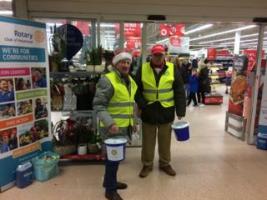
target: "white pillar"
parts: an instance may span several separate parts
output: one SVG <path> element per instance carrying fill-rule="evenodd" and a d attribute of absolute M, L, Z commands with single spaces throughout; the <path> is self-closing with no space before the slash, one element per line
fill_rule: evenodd
<path fill-rule="evenodd" d="M 97 31 L 96 29 L 97 37 L 97 46 L 98 48 L 101 44 L 100 35 L 100 18 L 97 18 Z"/>
<path fill-rule="evenodd" d="M 122 22 L 120 22 L 120 36 L 119 47 L 120 49 L 124 49 L 124 23 Z"/>
<path fill-rule="evenodd" d="M 91 28 L 92 42 L 92 48 L 96 48 L 96 19 L 92 19 L 91 24 Z"/>
<path fill-rule="evenodd" d="M 235 38 L 234 49 L 234 54 L 237 55 L 239 54 L 240 50 L 240 45 L 241 31 L 237 31 L 235 34 Z"/>
<path fill-rule="evenodd" d="M 146 44 L 147 40 L 147 22 L 145 22 L 143 23 L 142 32 L 142 47 L 141 51 L 142 59 L 142 63 L 146 61 L 146 56 L 147 58 L 146 52 L 146 48 L 147 48 Z"/>

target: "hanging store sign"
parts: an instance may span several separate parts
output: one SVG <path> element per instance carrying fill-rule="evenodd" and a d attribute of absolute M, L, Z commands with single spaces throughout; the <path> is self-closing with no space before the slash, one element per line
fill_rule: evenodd
<path fill-rule="evenodd" d="M 185 24 L 160 24 L 160 36 L 166 37 L 173 36 L 184 36 L 185 30 Z"/>
<path fill-rule="evenodd" d="M 189 37 L 184 37 L 172 36 L 169 38 L 168 47 L 168 52 L 172 54 L 189 53 Z"/>
<path fill-rule="evenodd" d="M 141 37 L 127 37 L 125 41 L 125 47 L 126 51 L 130 52 L 136 49 L 141 49 Z"/>
<path fill-rule="evenodd" d="M 38 155 L 43 150 L 51 149 L 51 132 L 49 110 L 50 102 L 48 84 L 48 66 L 46 36 L 46 24 L 29 21 L 4 17 L 0 17 L 0 28 L 6 31 L 2 31 L 0 37 L 0 192 L 13 185 L 15 180 L 15 172 L 18 165 Z"/>
<path fill-rule="evenodd" d="M 141 23 L 124 23 L 124 36 L 125 38 L 130 37 L 141 37 Z M 116 23 L 114 28 L 115 30 L 115 34 L 118 35 L 120 34 L 120 24 Z"/>
<path fill-rule="evenodd" d="M 256 62 L 257 54 L 257 50 L 255 49 L 247 49 L 242 52 L 244 53 L 242 54 L 247 55 L 249 63 L 248 64 L 248 71 L 252 71 L 254 66 L 255 66 Z M 262 59 L 264 56 L 264 50 L 262 50 Z"/>

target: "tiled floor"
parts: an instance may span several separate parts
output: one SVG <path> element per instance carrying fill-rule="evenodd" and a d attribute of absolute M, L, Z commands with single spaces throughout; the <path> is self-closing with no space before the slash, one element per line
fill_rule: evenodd
<path fill-rule="evenodd" d="M 174 136 L 172 142 L 172 165 L 177 171 L 177 177 L 170 177 L 159 171 L 156 158 L 153 172 L 146 179 L 139 179 L 138 174 L 141 168 L 140 157 L 140 149 L 136 148 L 127 149 L 127 159 L 121 164 L 119 172 L 119 179 L 128 183 L 129 187 L 126 191 L 120 191 L 121 196 L 125 199 L 130 200 L 236 200 L 267 200 L 267 152 L 258 150 L 253 146 L 248 145 L 244 142 L 239 140 L 224 132 L 225 109 L 225 105 L 220 106 L 190 107 L 189 106 L 186 119 L 190 122 L 191 139 L 187 142 L 181 143 L 176 142 Z M 70 165 L 62 167 L 62 173 L 57 177 L 49 181 L 43 183 L 37 182 L 25 189 L 21 189 L 13 188 L 5 192 L 0 194 L 0 200 L 104 200 L 104 189 L 101 187 L 104 168 L 102 165 Z"/>

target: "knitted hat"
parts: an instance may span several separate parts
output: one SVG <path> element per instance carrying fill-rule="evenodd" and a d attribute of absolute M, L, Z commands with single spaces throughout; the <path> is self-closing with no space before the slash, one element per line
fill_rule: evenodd
<path fill-rule="evenodd" d="M 123 60 L 127 60 L 127 59 L 131 61 L 132 63 L 132 58 L 131 54 L 130 54 L 126 52 L 122 52 L 120 53 L 115 56 L 114 57 L 112 61 L 112 62 L 114 66 L 119 62 Z"/>

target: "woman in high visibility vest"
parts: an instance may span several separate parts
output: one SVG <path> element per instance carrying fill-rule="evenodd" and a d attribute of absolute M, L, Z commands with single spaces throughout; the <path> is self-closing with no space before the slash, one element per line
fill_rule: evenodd
<path fill-rule="evenodd" d="M 94 107 L 100 120 L 100 132 L 102 136 L 103 141 L 110 137 L 122 136 L 122 135 L 126 137 L 128 135 L 132 128 L 135 129 L 133 116 L 134 112 L 134 101 L 135 95 L 137 88 L 136 84 L 129 74 L 132 58 L 130 54 L 125 52 L 121 52 L 114 57 L 112 63 L 113 61 L 114 70 L 106 74 L 98 81 L 96 93 L 93 102 Z M 105 188 L 105 197 L 110 200 L 122 200 L 121 196 L 117 192 L 118 189 L 126 189 L 128 184 L 122 183 L 117 181 L 117 173 L 119 165 L 119 162 L 112 162 L 107 160 L 105 164 L 105 172 L 103 185 Z"/>
<path fill-rule="evenodd" d="M 153 170 L 153 163 L 156 140 L 158 137 L 159 159 L 159 169 L 171 176 L 175 176 L 176 174 L 175 170 L 171 167 L 170 163 L 171 125 L 175 117 L 175 111 L 178 118 L 180 119 L 185 116 L 186 104 L 185 94 L 182 77 L 172 63 L 165 62 L 166 51 L 163 45 L 158 44 L 153 46 L 151 50 L 152 58 L 150 62 L 144 63 L 137 73 L 136 76 L 136 82 L 138 86 L 138 89 L 136 97 L 136 101 L 141 112 L 142 126 L 142 158 L 143 167 L 139 175 L 142 178 L 146 177 Z"/>

